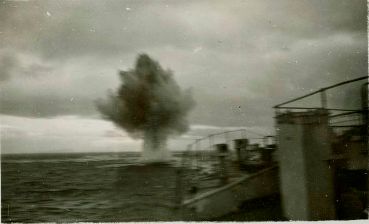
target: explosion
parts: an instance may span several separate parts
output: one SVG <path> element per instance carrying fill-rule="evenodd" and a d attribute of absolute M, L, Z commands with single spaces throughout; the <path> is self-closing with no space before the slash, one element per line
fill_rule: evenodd
<path fill-rule="evenodd" d="M 154 61 L 147 54 L 140 54 L 137 59 L 135 68 L 127 71 L 120 71 L 119 73 L 122 83 L 116 93 L 110 93 L 106 100 L 99 100 L 96 106 L 106 119 L 111 120 L 115 124 L 129 133 L 133 138 L 144 138 L 143 151 L 143 159 L 149 161 L 160 161 L 168 159 L 169 153 L 166 144 L 169 136 L 174 135 L 180 135 L 188 130 L 188 125 L 187 116 L 189 112 L 193 107 L 194 103 L 190 90 L 182 91 L 174 79 L 171 71 L 162 69 L 158 62 Z"/>

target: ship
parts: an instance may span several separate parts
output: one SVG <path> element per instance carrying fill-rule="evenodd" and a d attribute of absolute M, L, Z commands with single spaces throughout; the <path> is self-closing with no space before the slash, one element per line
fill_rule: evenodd
<path fill-rule="evenodd" d="M 253 138 L 247 137 L 248 129 L 230 130 L 213 134 L 197 140 L 190 144 L 182 157 L 182 166 L 178 167 L 177 173 L 175 209 L 173 211 L 185 221 L 263 221 L 296 220 L 312 221 L 317 220 L 341 220 L 368 219 L 368 75 L 358 78 L 338 83 L 287 101 L 274 106 L 276 135 Z M 357 109 L 347 108 L 328 108 L 327 92 L 334 89 L 353 84 L 360 85 L 357 94 L 361 102 L 361 108 Z M 312 107 L 287 106 L 306 98 L 319 95 L 321 105 Z M 209 157 L 218 162 L 212 165 L 216 172 L 210 175 L 205 173 L 199 166 L 207 163 Z M 188 163 L 195 164 L 191 180 L 184 179 Z M 213 139 L 217 136 L 224 136 L 224 141 L 215 143 Z M 230 139 L 231 132 L 237 138 Z M 260 140 L 258 144 L 254 142 Z"/>

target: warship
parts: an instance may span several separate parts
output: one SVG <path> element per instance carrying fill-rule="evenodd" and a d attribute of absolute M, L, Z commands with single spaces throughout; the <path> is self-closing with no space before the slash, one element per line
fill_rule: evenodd
<path fill-rule="evenodd" d="M 358 78 L 338 83 L 282 103 L 274 106 L 276 135 L 253 138 L 247 137 L 250 133 L 247 129 L 231 130 L 212 134 L 196 140 L 187 146 L 187 151 L 183 154 L 182 165 L 177 169 L 175 207 L 174 212 L 184 220 L 228 220 L 261 221 L 294 220 L 333 220 L 368 219 L 368 76 Z M 353 84 L 361 86 L 356 91 L 362 107 L 358 109 L 342 108 L 330 108 L 328 103 L 327 94 L 330 90 Z M 298 107 L 289 105 L 315 95 L 320 95 L 320 105 L 315 107 Z M 216 172 L 209 174 L 203 165 L 215 160 L 217 163 L 211 164 Z M 190 171 L 184 170 L 190 162 L 194 168 Z M 223 137 L 223 142 L 214 142 L 215 138 Z M 192 172 L 192 175 L 183 175 L 184 172 Z"/>

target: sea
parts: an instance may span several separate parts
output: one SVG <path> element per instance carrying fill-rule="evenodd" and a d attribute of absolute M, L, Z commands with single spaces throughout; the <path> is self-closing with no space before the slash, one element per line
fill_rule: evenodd
<path fill-rule="evenodd" d="M 184 172 L 185 182 L 187 187 L 198 177 L 199 171 L 208 182 L 209 188 L 214 187 L 216 168 L 216 162 L 209 160 L 201 164 L 195 164 L 197 169 L 193 169 L 194 163 L 183 163 L 183 154 L 179 153 L 173 155 L 171 160 L 164 163 L 147 164 L 141 162 L 140 153 L 130 152 L 120 153 L 80 153 L 58 154 L 9 154 L 1 155 L 1 222 L 114 222 L 137 221 L 178 221 L 182 219 L 175 212 L 177 173 L 180 166 L 184 166 L 188 172 Z M 196 177 L 194 174 L 191 170 L 196 170 Z"/>

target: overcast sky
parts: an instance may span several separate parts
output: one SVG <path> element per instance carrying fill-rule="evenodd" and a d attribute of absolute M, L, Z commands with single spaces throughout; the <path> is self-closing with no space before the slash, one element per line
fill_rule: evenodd
<path fill-rule="evenodd" d="M 185 135 L 172 141 L 171 148 L 181 148 L 191 139 L 226 128 L 243 127 L 265 134 L 273 133 L 273 105 L 326 86 L 367 74 L 367 4 L 365 0 L 290 0 L 176 1 L 46 1 L 6 0 L 0 2 L 0 30 L 1 142 L 3 153 L 20 152 L 106 151 L 119 151 L 136 150 L 140 149 L 140 142 L 129 138 L 124 131 L 117 129 L 111 122 L 103 120 L 96 109 L 94 101 L 105 96 L 108 89 L 116 89 L 119 84 L 118 70 L 125 70 L 133 67 L 137 54 L 145 52 L 158 61 L 164 67 L 172 70 L 179 85 L 184 88 L 191 88 L 197 105 L 190 114 L 191 131 Z M 350 93 L 352 89 L 345 92 L 332 93 L 332 98 L 340 98 L 343 105 L 355 102 Z"/>

